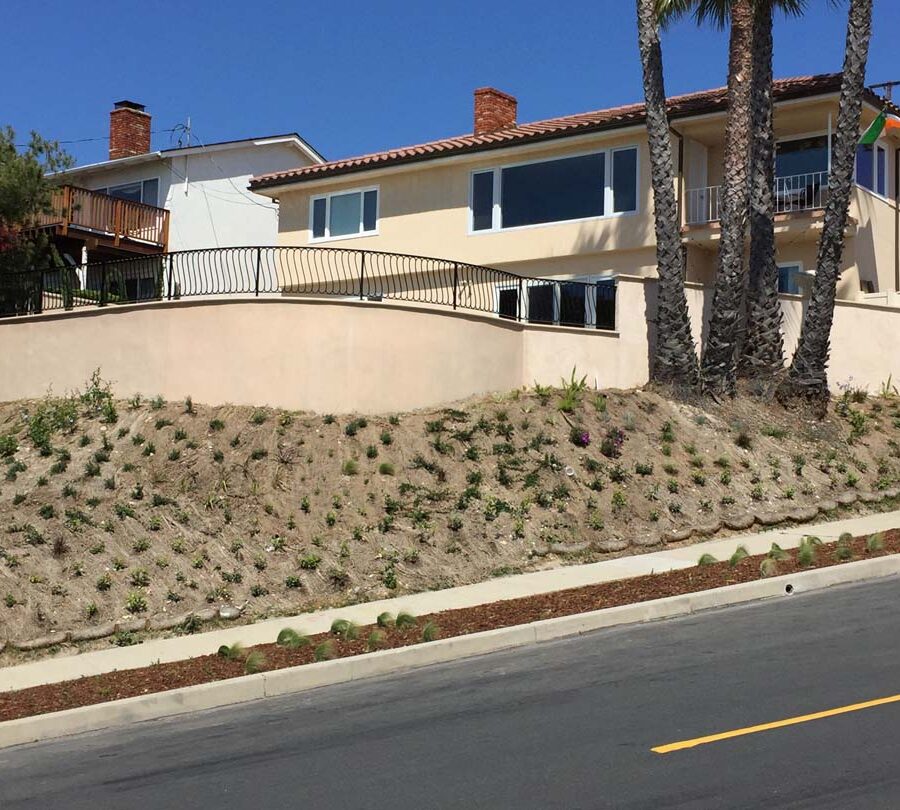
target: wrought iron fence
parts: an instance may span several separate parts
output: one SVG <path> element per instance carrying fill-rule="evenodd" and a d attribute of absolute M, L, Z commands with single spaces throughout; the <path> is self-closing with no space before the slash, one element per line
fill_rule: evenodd
<path fill-rule="evenodd" d="M 616 328 L 616 282 L 612 276 L 589 282 L 522 276 L 498 269 L 442 259 L 384 252 L 322 247 L 236 247 L 167 253 L 37 271 L 0 274 L 0 315 L 13 316 L 52 311 L 196 297 L 284 295 L 320 296 L 373 301 L 392 300 L 491 314 L 514 321 L 611 330 Z"/>

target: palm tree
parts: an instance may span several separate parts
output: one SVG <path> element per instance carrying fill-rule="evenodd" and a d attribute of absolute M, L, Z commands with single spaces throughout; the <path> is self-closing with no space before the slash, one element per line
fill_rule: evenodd
<path fill-rule="evenodd" d="M 787 405 L 808 402 L 818 414 L 824 414 L 829 395 L 826 370 L 830 348 L 830 334 L 833 320 L 836 289 L 841 263 L 857 145 L 869 43 L 871 34 L 872 0 L 850 0 L 843 72 L 838 115 L 832 150 L 832 162 L 822 232 L 819 243 L 815 278 L 809 303 L 803 319 L 799 343 L 786 378 L 777 391 L 778 399 Z"/>
<path fill-rule="evenodd" d="M 781 310 L 778 298 L 778 279 L 774 235 L 775 142 L 773 121 L 772 84 L 772 27 L 773 11 L 777 8 L 787 15 L 800 16 L 805 10 L 807 0 L 754 0 L 752 93 L 751 106 L 753 141 L 751 148 L 750 233 L 749 272 L 745 334 L 738 366 L 739 376 L 760 381 L 770 381 L 782 372 L 784 367 L 783 339 L 781 329 Z"/>
<path fill-rule="evenodd" d="M 664 85 L 662 55 L 659 36 L 656 0 L 637 0 L 638 39 L 642 65 L 654 208 L 658 276 L 657 327 L 657 342 L 653 365 L 653 377 L 657 382 L 694 387 L 698 381 L 698 365 L 684 288 L 685 273 L 677 203 L 674 188 L 674 168 Z"/>
<path fill-rule="evenodd" d="M 746 326 L 738 367 L 739 376 L 764 382 L 772 379 L 784 369 L 783 339 L 781 329 L 782 314 L 778 297 L 778 270 L 776 261 L 774 228 L 775 141 L 773 119 L 772 88 L 773 74 L 772 63 L 773 49 L 772 32 L 773 0 L 755 0 L 753 26 L 753 66 L 751 80 L 751 129 L 754 134 L 750 159 L 750 203 L 749 218 L 750 240 L 749 269 L 746 309 Z"/>
<path fill-rule="evenodd" d="M 709 19 L 723 28 L 730 19 L 728 83 L 728 112 L 726 120 L 724 152 L 724 178 L 720 208 L 720 239 L 718 263 L 708 335 L 701 359 L 701 389 L 714 396 L 734 393 L 736 380 L 736 345 L 743 309 L 745 290 L 744 249 L 749 198 L 751 123 L 751 88 L 753 8 L 752 0 L 657 0 L 657 9 L 664 21 L 692 11 L 698 23 Z"/>

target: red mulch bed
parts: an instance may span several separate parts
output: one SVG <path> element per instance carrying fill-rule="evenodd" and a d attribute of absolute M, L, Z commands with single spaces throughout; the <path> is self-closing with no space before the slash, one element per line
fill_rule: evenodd
<path fill-rule="evenodd" d="M 761 579 L 760 565 L 766 555 L 748 556 L 732 567 L 727 561 L 505 601 L 469 608 L 450 610 L 417 618 L 415 627 L 382 629 L 383 635 L 377 649 L 395 648 L 423 642 L 423 628 L 428 621 L 437 625 L 439 637 L 445 638 L 687 593 Z M 241 676 L 245 673 L 244 659 L 232 660 L 216 655 L 205 655 L 193 659 L 110 673 L 0 694 L 0 722 Z M 260 671 L 267 671 L 313 663 L 315 647 L 327 639 L 333 643 L 334 658 L 368 653 L 368 638 L 373 626 L 359 627 L 359 638 L 351 640 L 324 634 L 313 636 L 309 646 L 293 650 L 270 644 L 250 648 L 263 654 L 265 662 Z M 813 565 L 800 566 L 796 550 L 789 550 L 787 559 L 777 562 L 777 575 L 841 564 L 835 554 L 836 542 L 817 546 Z M 884 545 L 880 551 L 867 552 L 865 537 L 856 538 L 849 544 L 853 555 L 847 562 L 900 552 L 900 529 L 883 533 Z"/>

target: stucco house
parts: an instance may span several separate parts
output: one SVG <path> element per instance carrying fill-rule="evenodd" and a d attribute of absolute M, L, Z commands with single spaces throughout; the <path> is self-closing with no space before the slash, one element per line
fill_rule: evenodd
<path fill-rule="evenodd" d="M 475 90 L 473 133 L 343 160 L 299 166 L 254 176 L 248 188 L 279 203 L 278 241 L 280 245 L 338 247 L 443 257 L 549 281 L 496 286 L 496 313 L 532 322 L 578 325 L 580 301 L 569 301 L 565 280 L 599 282 L 619 276 L 655 275 L 655 244 L 649 162 L 643 103 L 519 125 L 516 98 L 490 87 Z M 837 118 L 840 73 L 778 80 L 774 87 L 776 136 L 778 140 L 776 194 L 776 242 L 783 294 L 800 297 L 809 289 L 826 198 L 833 126 Z M 718 215 L 727 97 L 725 87 L 669 98 L 688 282 L 709 286 L 714 280 L 719 232 Z M 859 150 L 839 295 L 844 300 L 900 304 L 900 255 L 897 196 L 898 138 L 886 138 Z M 890 103 L 867 90 L 861 126 L 866 127 Z"/>

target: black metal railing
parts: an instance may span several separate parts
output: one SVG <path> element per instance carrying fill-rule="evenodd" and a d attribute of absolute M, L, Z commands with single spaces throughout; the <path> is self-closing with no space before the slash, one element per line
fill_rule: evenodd
<path fill-rule="evenodd" d="M 610 330 L 616 329 L 616 280 L 611 277 L 588 282 L 522 276 L 493 268 L 434 258 L 381 252 L 322 247 L 238 247 L 176 252 L 34 271 L 0 274 L 0 316 L 14 316 L 61 310 L 196 297 L 282 295 L 332 296 L 373 301 L 392 300 L 492 314 L 508 320 Z"/>

